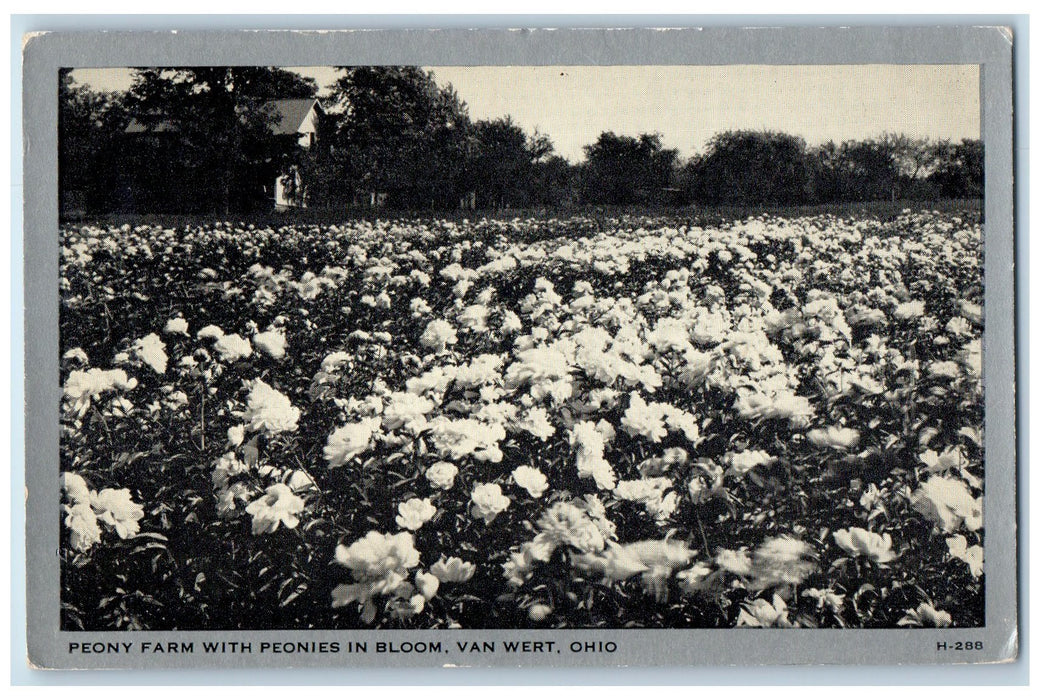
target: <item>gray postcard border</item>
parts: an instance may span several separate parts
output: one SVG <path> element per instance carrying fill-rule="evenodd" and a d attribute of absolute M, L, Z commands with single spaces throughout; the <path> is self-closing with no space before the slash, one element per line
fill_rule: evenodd
<path fill-rule="evenodd" d="M 963 26 L 875 27 L 809 27 L 587 30 L 482 30 L 299 32 L 129 32 L 38 34 L 24 42 L 23 71 L 26 517 L 26 606 L 29 658 L 36 668 L 184 668 L 416 666 L 677 666 L 785 664 L 905 664 L 1013 661 L 1018 650 L 1016 512 L 1014 241 L 1012 42 L 1009 29 Z M 59 631 L 58 521 L 53 510 L 57 479 L 60 389 L 58 375 L 58 264 L 56 166 L 57 68 L 177 64 L 308 65 L 412 62 L 424 65 L 725 64 L 974 63 L 982 65 L 983 138 L 986 145 L 985 308 L 984 356 L 986 441 L 987 627 L 973 630 L 572 630 L 549 632 L 564 652 L 547 656 L 454 654 L 455 641 L 545 640 L 546 631 L 495 630 L 405 631 L 69 633 Z M 440 641 L 447 650 L 439 654 L 310 655 L 109 655 L 69 656 L 68 641 L 184 641 L 221 640 L 300 640 Z M 948 655 L 936 651 L 937 642 L 983 640 L 984 650 Z M 615 652 L 569 652 L 569 644 L 615 642 Z"/>

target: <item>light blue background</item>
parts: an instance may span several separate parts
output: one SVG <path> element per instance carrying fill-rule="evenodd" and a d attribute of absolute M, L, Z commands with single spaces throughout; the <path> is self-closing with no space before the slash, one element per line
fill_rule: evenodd
<path fill-rule="evenodd" d="M 1007 25 L 1015 32 L 1016 240 L 1019 392 L 1017 396 L 1020 427 L 1028 424 L 1028 338 L 1024 331 L 1028 317 L 1027 233 L 1028 229 L 1028 18 L 1021 16 L 884 16 L 828 15 L 666 16 L 626 15 L 604 16 L 568 15 L 444 16 L 314 15 L 15 15 L 11 17 L 12 152 L 11 267 L 12 326 L 10 330 L 12 359 L 11 494 L 11 683 L 15 685 L 211 685 L 450 684 L 635 684 L 848 685 L 871 684 L 1017 685 L 1028 683 L 1028 482 L 1029 444 L 1020 438 L 1017 452 L 1021 469 L 1019 485 L 1020 612 L 1020 660 L 1003 665 L 890 667 L 835 666 L 813 667 L 565 669 L 350 669 L 179 671 L 66 672 L 29 670 L 26 664 L 25 609 L 24 415 L 22 409 L 24 394 L 23 279 L 21 97 L 21 39 L 30 31 L 245 29 L 286 29 L 536 27 L 782 26 Z"/>

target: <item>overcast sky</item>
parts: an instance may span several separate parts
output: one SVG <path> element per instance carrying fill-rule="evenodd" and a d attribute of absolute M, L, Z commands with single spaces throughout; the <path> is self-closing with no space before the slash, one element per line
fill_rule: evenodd
<path fill-rule="evenodd" d="M 537 129 L 551 138 L 558 153 L 575 162 L 583 158 L 582 146 L 594 142 L 603 130 L 633 136 L 646 132 L 660 132 L 665 147 L 678 148 L 684 158 L 701 151 L 712 134 L 729 129 L 771 129 L 801 136 L 810 144 L 873 137 L 885 132 L 940 139 L 980 138 L 979 70 L 976 65 L 869 65 L 793 66 L 734 65 L 730 66 L 610 66 L 430 67 L 439 85 L 451 83 L 468 106 L 473 120 L 511 115 L 528 133 Z M 72 77 L 99 90 L 123 90 L 130 86 L 131 75 L 128 69 L 78 69 Z M 292 68 L 317 80 L 322 89 L 334 81 L 337 74 L 329 67 Z"/>

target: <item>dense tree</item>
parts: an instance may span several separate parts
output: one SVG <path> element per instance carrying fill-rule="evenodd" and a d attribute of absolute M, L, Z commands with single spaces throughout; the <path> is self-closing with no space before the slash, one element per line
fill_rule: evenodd
<path fill-rule="evenodd" d="M 942 142 L 937 146 L 936 167 L 929 179 L 937 188 L 942 197 L 982 197 L 984 193 L 984 148 L 981 140 L 965 139 L 957 144 Z"/>
<path fill-rule="evenodd" d="M 571 165 L 563 158 L 554 154 L 553 144 L 547 136 L 538 132 L 529 135 L 508 116 L 503 118 L 477 121 L 473 126 L 468 173 L 469 188 L 475 193 L 477 206 L 498 208 L 558 205 L 573 199 Z"/>
<path fill-rule="evenodd" d="M 842 201 L 864 201 L 896 198 L 899 169 L 895 154 L 884 140 L 869 140 L 849 142 L 843 145 L 843 173 L 845 177 L 842 190 Z"/>
<path fill-rule="evenodd" d="M 477 192 L 478 206 L 500 207 L 526 204 L 532 180 L 533 161 L 528 148 L 528 140 L 522 128 L 515 124 L 509 117 L 499 119 L 479 121 L 474 124 L 472 157 L 469 164 L 473 190 Z"/>
<path fill-rule="evenodd" d="M 99 93 L 74 82 L 69 69 L 63 69 L 59 77 L 59 111 L 58 115 L 59 143 L 58 163 L 60 208 L 62 212 L 75 212 L 92 213 L 106 211 L 113 207 L 117 175 L 119 171 L 119 151 L 120 137 L 129 119 L 122 95 L 115 93 Z"/>
<path fill-rule="evenodd" d="M 343 74 L 332 87 L 333 100 L 342 106 L 334 132 L 333 157 L 346 194 L 386 192 L 393 203 L 409 207 L 456 205 L 463 186 L 463 177 L 468 154 L 471 124 L 465 106 L 453 89 L 438 87 L 429 72 L 413 66 L 362 66 L 340 68 Z"/>
<path fill-rule="evenodd" d="M 140 70 L 137 74 L 127 100 L 137 119 L 147 130 L 128 150 L 127 156 L 140 178 L 157 177 L 166 188 L 153 199 L 166 201 L 174 209 L 225 212 L 259 207 L 270 198 L 264 189 L 297 157 L 295 139 L 272 138 L 271 126 L 275 117 L 267 101 L 281 96 L 308 97 L 317 93 L 314 81 L 282 69 L 258 67 L 190 67 Z M 135 183 L 145 196 L 150 188 Z"/>
<path fill-rule="evenodd" d="M 807 201 L 810 197 L 810 166 L 805 143 L 802 139 L 780 132 L 744 130 L 719 133 L 710 140 L 704 156 L 693 162 L 689 179 L 694 190 L 693 196 L 697 201 L 725 204 L 795 204 Z"/>
<path fill-rule="evenodd" d="M 676 149 L 663 149 L 659 134 L 643 134 L 639 137 L 619 136 L 612 132 L 602 132 L 595 143 L 584 147 L 586 160 L 581 170 L 581 198 L 586 203 L 619 205 L 660 201 L 662 190 L 671 184 L 678 153 Z"/>
<path fill-rule="evenodd" d="M 549 137 L 536 131 L 529 135 L 510 116 L 471 122 L 466 106 L 451 86 L 438 86 L 430 72 L 414 66 L 344 66 L 324 103 L 328 112 L 319 121 L 317 138 L 311 148 L 300 147 L 296 134 L 273 135 L 273 99 L 315 97 L 316 82 L 284 69 L 259 67 L 197 67 L 139 69 L 127 94 L 101 94 L 74 83 L 68 71 L 62 71 L 59 89 L 59 174 L 62 211 L 237 212 L 270 207 L 274 179 L 294 168 L 300 175 L 298 196 L 312 206 L 341 209 L 385 195 L 387 205 L 415 209 L 450 209 L 471 201 L 481 208 L 559 206 L 579 200 L 591 204 L 668 204 L 680 201 L 744 206 L 861 201 L 902 198 L 980 197 L 984 190 L 982 141 L 938 142 L 897 134 L 808 147 L 801 138 L 772 131 L 728 131 L 717 134 L 679 170 L 677 150 L 663 148 L 660 135 L 625 136 L 606 131 L 584 149 L 585 161 L 574 166 L 555 153 Z"/>

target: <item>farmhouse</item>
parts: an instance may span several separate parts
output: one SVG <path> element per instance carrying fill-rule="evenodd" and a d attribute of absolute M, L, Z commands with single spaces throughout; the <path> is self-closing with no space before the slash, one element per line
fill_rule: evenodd
<path fill-rule="evenodd" d="M 280 137 L 295 137 L 302 148 L 313 148 L 317 137 L 318 124 L 324 110 L 319 100 L 312 98 L 306 99 L 287 99 L 275 100 L 268 103 L 274 114 L 271 129 L 274 135 Z M 276 177 L 273 188 L 274 208 L 281 209 L 306 205 L 306 198 L 297 194 L 300 190 L 301 182 L 298 170 L 294 165 L 288 172 Z"/>
<path fill-rule="evenodd" d="M 173 173 L 177 171 L 173 165 L 179 160 L 178 143 L 180 130 L 177 124 L 167 119 L 147 120 L 132 118 L 124 131 L 130 139 L 139 143 L 147 142 L 152 159 L 143 167 L 131 168 L 129 172 L 133 181 L 127 184 L 132 191 L 128 205 L 132 208 L 143 206 L 159 211 L 164 210 L 192 211 L 192 191 L 201 196 L 193 183 L 180 180 Z M 295 145 L 307 149 L 314 146 L 318 137 L 319 123 L 325 109 L 317 98 L 272 99 L 263 104 L 264 112 L 269 115 L 269 128 L 273 138 L 281 142 L 282 150 L 289 153 Z M 301 192 L 301 181 L 298 169 L 294 166 L 289 166 L 280 172 L 256 173 L 259 191 L 256 196 L 276 209 L 283 209 L 307 206 L 306 197 Z M 164 160 L 168 167 L 156 168 Z"/>

